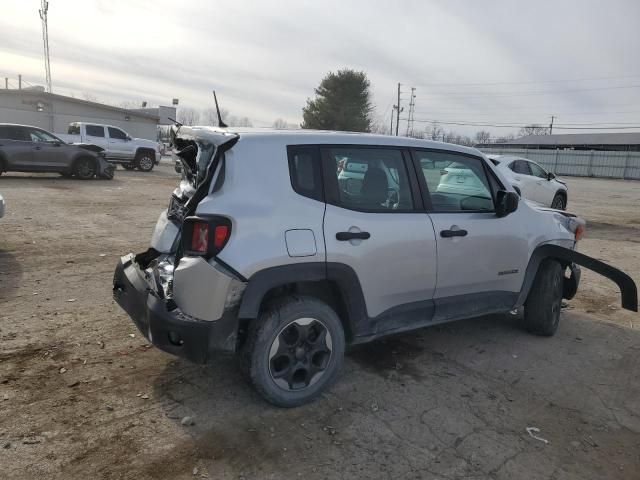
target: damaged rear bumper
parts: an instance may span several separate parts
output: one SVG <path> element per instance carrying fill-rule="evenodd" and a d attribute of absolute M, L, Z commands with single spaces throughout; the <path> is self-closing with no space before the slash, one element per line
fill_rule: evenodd
<path fill-rule="evenodd" d="M 113 284 L 113 294 L 116 301 L 131 318 L 142 334 L 153 344 L 164 351 L 197 363 L 206 363 L 216 351 L 235 352 L 238 324 L 235 310 L 226 310 L 220 319 L 213 321 L 202 321 L 184 314 L 171 301 L 167 301 L 159 290 L 150 286 L 153 282 L 148 273 L 144 271 L 135 263 L 133 254 L 129 254 L 121 258 L 115 270 Z"/>

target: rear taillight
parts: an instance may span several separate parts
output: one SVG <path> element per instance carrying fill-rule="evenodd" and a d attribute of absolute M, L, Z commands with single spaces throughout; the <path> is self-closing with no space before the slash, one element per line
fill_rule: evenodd
<path fill-rule="evenodd" d="M 199 256 L 212 257 L 218 254 L 225 246 L 231 234 L 231 223 L 229 219 L 225 217 L 215 216 L 209 217 L 189 217 L 184 220 L 182 231 L 182 243 L 185 255 L 195 255 Z"/>

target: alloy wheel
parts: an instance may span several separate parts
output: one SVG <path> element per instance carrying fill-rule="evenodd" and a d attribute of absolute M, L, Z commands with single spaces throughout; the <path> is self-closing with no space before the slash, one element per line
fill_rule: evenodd
<path fill-rule="evenodd" d="M 273 341 L 269 354 L 269 372 L 274 383 L 284 390 L 291 391 L 302 390 L 317 382 L 323 375 L 330 361 L 332 353 L 332 338 L 326 326 L 319 320 L 312 318 L 301 318 L 293 321 L 283 328 Z"/>

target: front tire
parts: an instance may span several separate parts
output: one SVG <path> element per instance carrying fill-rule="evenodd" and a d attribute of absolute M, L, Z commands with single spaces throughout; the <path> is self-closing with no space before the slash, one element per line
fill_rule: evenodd
<path fill-rule="evenodd" d="M 260 395 L 269 402 L 280 407 L 294 407 L 308 402 L 317 397 L 335 381 L 343 362 L 345 345 L 344 331 L 340 320 L 334 311 L 325 303 L 314 298 L 293 296 L 286 298 L 272 308 L 260 314 L 258 318 L 250 324 L 248 337 L 242 353 L 242 364 L 243 372 Z"/>
<path fill-rule="evenodd" d="M 561 194 L 556 194 L 553 199 L 551 206 L 552 209 L 561 210 L 565 210 L 566 206 L 566 202 L 565 197 Z"/>
<path fill-rule="evenodd" d="M 88 180 L 92 178 L 96 175 L 96 167 L 95 163 L 93 159 L 87 158 L 82 158 L 75 162 L 74 169 L 74 174 L 76 178 L 84 180 Z"/>
<path fill-rule="evenodd" d="M 563 291 L 564 269 L 558 261 L 551 259 L 545 259 L 540 265 L 530 292 L 524 305 L 524 328 L 532 333 L 543 336 L 553 336 L 556 332 L 559 324 Z"/>
<path fill-rule="evenodd" d="M 146 172 L 150 172 L 154 167 L 155 159 L 153 153 L 146 151 L 144 151 L 137 154 L 134 163 L 137 168 L 141 171 Z"/>

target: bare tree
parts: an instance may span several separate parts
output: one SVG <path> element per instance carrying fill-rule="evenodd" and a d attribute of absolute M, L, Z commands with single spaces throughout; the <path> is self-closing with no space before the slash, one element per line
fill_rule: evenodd
<path fill-rule="evenodd" d="M 491 133 L 483 130 L 481 131 L 476 132 L 475 137 L 475 142 L 479 144 L 486 144 L 490 143 L 491 139 Z"/>
<path fill-rule="evenodd" d="M 209 108 L 201 109 L 199 123 L 204 126 L 217 126 L 218 122 L 217 111 L 213 108 Z"/>
<path fill-rule="evenodd" d="M 289 126 L 287 122 L 283 119 L 282 118 L 278 118 L 273 122 L 272 127 L 275 129 L 285 129 L 289 128 Z"/>
<path fill-rule="evenodd" d="M 252 127 L 253 125 L 251 121 L 248 117 L 244 116 L 239 118 L 234 116 L 231 116 L 229 122 L 228 122 L 230 126 L 243 127 Z"/>
<path fill-rule="evenodd" d="M 520 129 L 519 134 L 520 136 L 535 135 L 544 135 L 548 134 L 548 127 L 536 124 L 531 124 L 525 126 Z"/>
<path fill-rule="evenodd" d="M 427 134 L 429 139 L 434 140 L 441 140 L 443 139 L 444 131 L 442 127 L 441 128 L 438 122 L 433 122 L 430 128 L 427 129 Z"/>
<path fill-rule="evenodd" d="M 511 133 L 509 134 L 500 136 L 495 139 L 495 142 L 498 143 L 505 143 L 515 139 L 515 135 Z"/>
<path fill-rule="evenodd" d="M 192 126 L 197 124 L 200 120 L 200 113 L 196 110 L 190 107 L 181 107 L 178 112 L 177 117 L 178 122 L 184 125 Z"/>
<path fill-rule="evenodd" d="M 98 102 L 98 98 L 94 95 L 88 92 L 82 92 L 82 96 L 84 100 L 92 102 Z"/>

